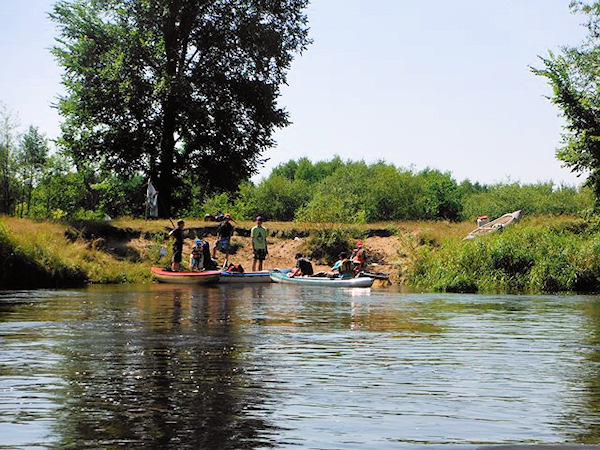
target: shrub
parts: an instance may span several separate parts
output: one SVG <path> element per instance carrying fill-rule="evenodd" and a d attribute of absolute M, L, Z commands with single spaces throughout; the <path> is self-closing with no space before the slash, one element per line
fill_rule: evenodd
<path fill-rule="evenodd" d="M 338 228 L 318 230 L 312 237 L 309 242 L 310 252 L 310 258 L 317 260 L 325 260 L 327 264 L 332 264 L 337 261 L 340 253 L 350 251 L 352 247 L 351 241 L 355 238 L 360 235 L 360 231 Z"/>
<path fill-rule="evenodd" d="M 562 225 L 513 226 L 499 234 L 484 236 L 471 241 L 446 241 L 439 247 L 425 246 L 421 248 L 413 268 L 409 273 L 409 283 L 417 287 L 452 292 L 492 291 L 511 292 L 535 292 L 594 291 L 600 289 L 600 265 L 596 256 L 600 250 L 600 233 L 594 231 L 582 232 L 581 227 L 571 228 L 572 222 L 566 222 Z"/>

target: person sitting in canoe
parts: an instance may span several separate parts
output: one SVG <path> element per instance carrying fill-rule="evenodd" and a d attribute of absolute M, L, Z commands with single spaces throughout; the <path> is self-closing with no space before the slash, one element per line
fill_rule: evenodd
<path fill-rule="evenodd" d="M 204 243 L 201 239 L 197 239 L 194 246 L 191 251 L 190 258 L 190 265 L 192 271 L 204 271 Z"/>
<path fill-rule="evenodd" d="M 348 252 L 342 252 L 339 256 L 340 259 L 336 262 L 332 268 L 332 273 L 342 279 L 347 279 L 355 277 L 355 265 L 353 261 L 349 257 Z"/>
<path fill-rule="evenodd" d="M 361 241 L 356 243 L 356 247 L 352 252 L 351 259 L 355 264 L 355 273 L 358 273 L 365 269 L 367 265 L 367 254 Z"/>
<path fill-rule="evenodd" d="M 288 273 L 287 277 L 306 276 L 313 276 L 314 272 L 312 264 L 302 253 L 296 253 L 295 257 L 296 261 L 296 266 Z"/>

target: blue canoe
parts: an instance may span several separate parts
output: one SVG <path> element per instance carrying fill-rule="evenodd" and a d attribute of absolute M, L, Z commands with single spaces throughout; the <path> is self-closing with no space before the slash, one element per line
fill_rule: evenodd
<path fill-rule="evenodd" d="M 269 271 L 251 272 L 235 272 L 221 271 L 221 275 L 219 281 L 221 283 L 271 283 L 270 273 Z"/>
<path fill-rule="evenodd" d="M 265 270 L 257 272 L 235 272 L 221 271 L 221 275 L 219 281 L 221 283 L 269 283 L 272 281 L 270 275 L 274 271 Z M 283 273 L 288 273 L 291 269 L 273 269 L 276 271 Z"/>

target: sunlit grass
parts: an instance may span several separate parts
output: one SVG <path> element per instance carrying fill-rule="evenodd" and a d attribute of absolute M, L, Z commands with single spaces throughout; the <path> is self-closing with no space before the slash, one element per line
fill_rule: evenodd
<path fill-rule="evenodd" d="M 501 233 L 467 241 L 462 239 L 477 226 L 472 222 L 417 221 L 385 222 L 366 224 L 349 224 L 278 222 L 265 222 L 270 233 L 278 233 L 279 238 L 292 238 L 298 231 L 314 238 L 320 235 L 327 236 L 340 230 L 348 246 L 375 230 L 387 230 L 397 242 L 397 269 L 399 277 L 410 285 L 424 290 L 496 292 L 548 292 L 597 289 L 600 285 L 600 263 L 596 262 L 600 249 L 600 225 L 573 216 L 525 216 L 522 220 Z M 66 233 L 71 228 L 67 223 L 39 222 L 11 217 L 0 217 L 0 245 L 10 249 L 21 258 L 35 261 L 51 275 L 62 276 L 71 273 L 84 273 L 89 283 L 137 283 L 150 281 L 150 265 L 168 265 L 168 256 L 160 257 L 159 250 L 165 246 L 165 233 L 172 226 L 169 220 L 147 220 L 122 218 L 111 221 L 110 226 L 141 231 L 141 239 L 120 244 L 135 247 L 134 256 L 118 257 L 108 249 L 109 245 L 96 245 L 95 240 L 85 240 L 76 232 Z M 218 223 L 184 217 L 188 228 L 217 227 Z M 235 227 L 250 229 L 255 223 L 251 221 L 235 221 Z M 313 245 L 309 253 L 330 241 L 320 244 L 318 239 L 306 240 L 306 245 Z"/>
<path fill-rule="evenodd" d="M 80 239 L 73 241 L 66 238 L 65 233 L 67 226 L 63 224 L 48 222 L 39 222 L 11 217 L 2 217 L 1 221 L 5 227 L 9 241 L 13 245 L 16 252 L 36 261 L 50 273 L 63 269 L 84 270 L 90 283 L 123 283 L 144 282 L 150 279 L 148 264 L 117 259 L 103 251 L 95 248 L 88 242 Z"/>
<path fill-rule="evenodd" d="M 595 256 L 600 249 L 600 234 L 596 225 L 578 218 L 566 216 L 543 216 L 525 219 L 502 232 L 480 237 L 469 241 L 447 239 L 439 246 L 424 245 L 418 249 L 409 274 L 410 283 L 422 289 L 453 292 L 543 292 L 594 291 L 600 289 L 600 264 Z"/>

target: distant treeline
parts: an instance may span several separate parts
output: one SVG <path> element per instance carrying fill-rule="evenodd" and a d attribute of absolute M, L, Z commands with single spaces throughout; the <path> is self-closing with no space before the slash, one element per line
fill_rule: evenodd
<path fill-rule="evenodd" d="M 485 185 L 467 180 L 458 183 L 450 173 L 432 169 L 418 171 L 397 167 L 385 162 L 368 164 L 363 161 L 345 161 L 336 156 L 328 161 L 313 162 L 306 158 L 290 161 L 274 168 L 270 175 L 258 183 L 244 182 L 236 193 L 218 193 L 202 197 L 203 187 L 188 186 L 186 193 L 180 193 L 179 204 L 189 205 L 173 214 L 182 217 L 202 217 L 208 213 L 228 212 L 238 219 L 251 219 L 260 214 L 270 220 L 287 221 L 359 223 L 401 220 L 444 220 L 457 221 L 474 218 L 483 214 L 494 217 L 519 208 L 529 214 L 577 214 L 593 208 L 593 198 L 590 189 L 567 186 L 558 186 L 550 182 L 527 184 L 512 182 Z M 16 164 L 13 174 L 4 171 L 1 212 L 36 219 L 98 219 L 122 216 L 142 217 L 146 215 L 146 193 L 147 177 L 136 175 L 124 180 L 112 174 L 82 174 L 76 171 L 66 158 L 56 155 L 42 158 L 35 171 L 20 170 Z"/>
<path fill-rule="evenodd" d="M 524 185 L 516 182 L 512 182 L 484 185 L 467 180 L 460 183 L 453 179 L 451 173 L 432 169 L 417 171 L 402 168 L 383 162 L 368 164 L 362 161 L 344 161 L 337 156 L 328 161 L 312 162 L 306 158 L 290 161 L 275 168 L 270 175 L 257 184 L 244 183 L 236 195 L 221 194 L 212 196 L 201 203 L 193 205 L 186 215 L 197 216 L 218 211 L 231 213 L 241 218 L 251 218 L 259 214 L 267 216 L 271 220 L 292 221 L 357 223 L 402 220 L 445 220 L 456 221 L 474 218 L 483 214 L 496 217 L 510 211 L 521 209 L 529 214 L 576 214 L 593 208 L 593 198 L 590 189 L 556 185 L 551 182 Z"/>

